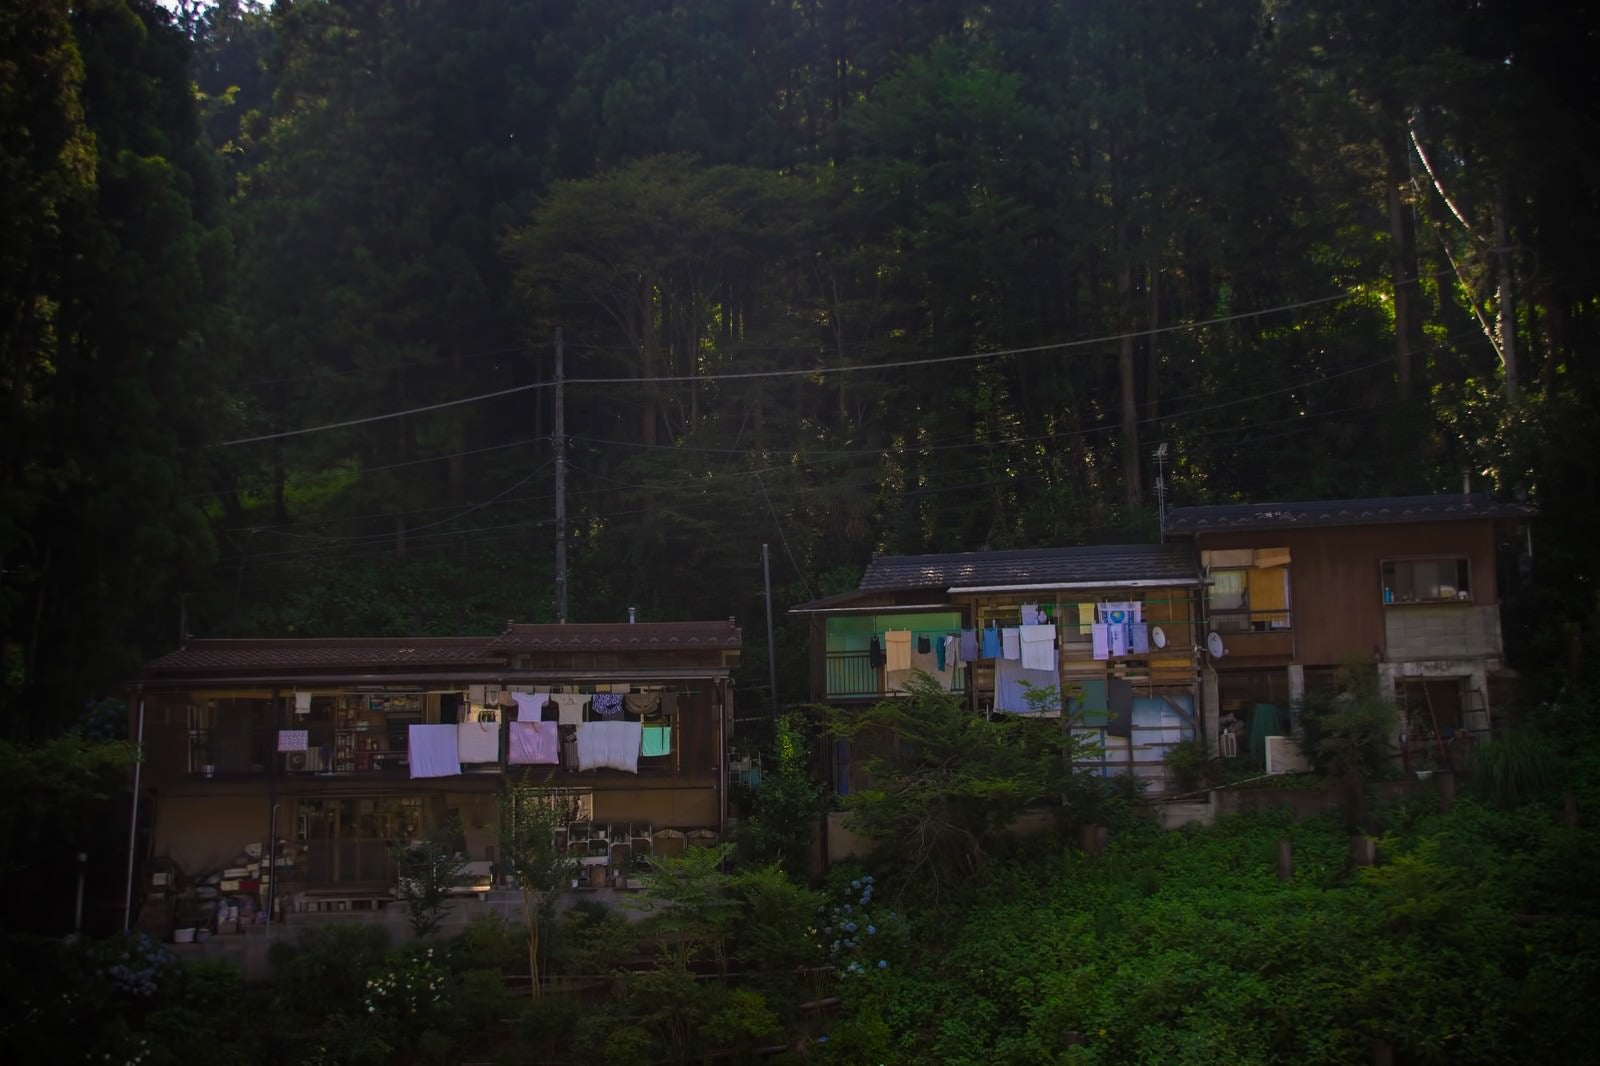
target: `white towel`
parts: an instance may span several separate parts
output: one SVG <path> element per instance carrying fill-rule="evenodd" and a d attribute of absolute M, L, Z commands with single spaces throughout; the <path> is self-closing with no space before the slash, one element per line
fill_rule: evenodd
<path fill-rule="evenodd" d="M 1110 656 L 1115 657 L 1126 656 L 1128 652 L 1128 624 L 1110 624 L 1108 630 Z"/>
<path fill-rule="evenodd" d="M 425 725 L 413 724 L 409 726 L 408 743 L 408 757 L 411 778 L 425 778 L 455 776 L 461 773 L 457 742 L 458 736 L 456 725 Z"/>
<path fill-rule="evenodd" d="M 498 763 L 500 726 L 495 722 L 463 722 L 456 727 L 458 733 L 457 746 L 458 758 L 461 763 Z"/>
<path fill-rule="evenodd" d="M 511 694 L 518 708 L 516 720 L 520 722 L 537 722 L 541 720 L 543 705 L 547 698 L 544 692 L 525 693 L 518 692 Z"/>
<path fill-rule="evenodd" d="M 1020 632 L 1021 642 L 1021 650 L 1020 661 L 1023 668 L 1029 670 L 1054 670 L 1056 665 L 1055 645 L 1056 627 L 1052 625 L 1034 625 L 1023 627 Z"/>
<path fill-rule="evenodd" d="M 642 723 L 621 721 L 582 722 L 577 728 L 577 768 L 581 771 L 609 768 L 637 774 L 637 764 L 642 741 Z"/>
<path fill-rule="evenodd" d="M 520 721 L 510 724 L 508 762 L 515 765 L 554 765 L 559 763 L 559 723 L 536 721 L 530 722 Z"/>
<path fill-rule="evenodd" d="M 1109 626 L 1104 623 L 1094 623 L 1091 627 L 1092 655 L 1095 660 L 1104 660 L 1109 658 Z"/>
<path fill-rule="evenodd" d="M 1002 658 L 1010 660 L 1019 660 L 1021 654 L 1020 631 L 1015 627 L 1004 627 L 1002 631 Z"/>

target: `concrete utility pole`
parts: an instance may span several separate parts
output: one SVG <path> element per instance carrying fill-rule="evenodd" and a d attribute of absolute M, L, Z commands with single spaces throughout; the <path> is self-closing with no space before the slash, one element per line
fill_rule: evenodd
<path fill-rule="evenodd" d="M 767 646 L 769 662 L 769 681 L 771 689 L 771 705 L 774 724 L 779 716 L 779 698 L 778 694 L 772 595 L 771 587 L 769 545 L 765 543 L 762 546 L 762 556 L 766 610 L 767 634 Z"/>
<path fill-rule="evenodd" d="M 568 619 L 568 598 L 566 504 L 565 496 L 566 470 L 564 412 L 564 386 L 563 337 L 561 327 L 554 330 L 554 374 L 555 390 L 553 421 L 555 448 L 555 514 L 556 536 L 555 571 L 556 593 L 556 622 L 565 624 Z"/>

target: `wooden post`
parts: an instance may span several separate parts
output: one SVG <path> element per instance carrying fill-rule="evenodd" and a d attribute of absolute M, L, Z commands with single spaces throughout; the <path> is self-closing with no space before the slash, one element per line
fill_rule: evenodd
<path fill-rule="evenodd" d="M 1374 1037 L 1371 1042 L 1371 1049 L 1373 1066 L 1393 1066 L 1394 1060 L 1393 1047 L 1386 1041 Z"/>
<path fill-rule="evenodd" d="M 1277 842 L 1277 874 L 1279 881 L 1292 881 L 1294 870 L 1292 842 L 1287 838 L 1280 838 Z"/>
<path fill-rule="evenodd" d="M 1108 846 L 1109 838 L 1109 828 L 1101 825 L 1087 825 L 1082 828 L 1080 836 L 1080 845 L 1083 851 L 1090 857 L 1096 857 L 1103 854 Z"/>
<path fill-rule="evenodd" d="M 1563 805 L 1564 823 L 1568 829 L 1576 829 L 1579 825 L 1579 817 L 1576 796 L 1572 791 L 1568 790 L 1563 794 Z"/>
<path fill-rule="evenodd" d="M 1454 773 L 1449 771 L 1440 771 L 1434 775 L 1434 779 L 1441 812 L 1447 814 L 1452 813 L 1456 798 L 1456 778 Z"/>
<path fill-rule="evenodd" d="M 1351 837 L 1350 850 L 1351 865 L 1358 867 L 1376 865 L 1376 839 L 1363 835 L 1355 835 Z"/>

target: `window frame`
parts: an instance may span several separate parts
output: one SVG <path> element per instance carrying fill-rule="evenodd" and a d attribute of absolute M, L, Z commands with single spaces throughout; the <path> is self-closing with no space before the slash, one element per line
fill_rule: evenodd
<path fill-rule="evenodd" d="M 1266 567 L 1240 566 L 1214 567 L 1207 570 L 1204 594 L 1207 624 L 1218 632 L 1229 633 L 1290 632 L 1293 628 L 1293 581 L 1290 567 L 1286 565 Z M 1251 604 L 1249 574 L 1254 570 L 1281 571 L 1284 584 L 1284 606 L 1281 610 L 1273 608 L 1262 608 Z M 1241 602 L 1239 607 L 1217 608 L 1212 603 L 1213 581 L 1216 576 L 1223 573 L 1243 575 L 1240 593 Z M 1282 615 L 1282 624 L 1275 624 L 1271 621 L 1259 622 L 1254 616 L 1263 614 Z M 1235 623 L 1219 626 L 1218 622 Z"/>
<path fill-rule="evenodd" d="M 1475 584 L 1471 557 L 1464 554 L 1426 554 L 1384 557 L 1378 561 L 1380 601 L 1385 608 L 1450 604 L 1471 604 L 1476 602 Z M 1449 597 L 1415 598 L 1402 599 L 1398 592 L 1399 583 L 1395 575 L 1395 568 L 1399 566 L 1413 566 L 1424 563 L 1438 564 L 1454 562 L 1456 569 L 1456 581 L 1455 594 Z"/>

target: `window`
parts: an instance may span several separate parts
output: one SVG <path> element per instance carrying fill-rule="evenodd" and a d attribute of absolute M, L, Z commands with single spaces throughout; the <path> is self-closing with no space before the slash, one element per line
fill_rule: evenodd
<path fill-rule="evenodd" d="M 1212 627 L 1221 632 L 1244 632 L 1289 629 L 1290 625 L 1288 570 L 1286 566 L 1215 569 L 1208 575 L 1207 606 Z"/>
<path fill-rule="evenodd" d="M 1382 562 L 1382 583 L 1384 604 L 1422 603 L 1470 600 L 1469 564 L 1465 558 L 1395 560 Z"/>

